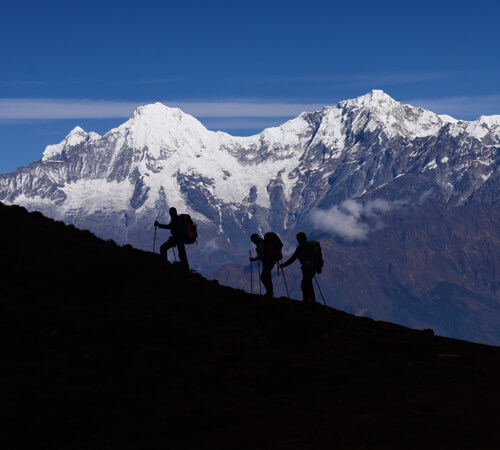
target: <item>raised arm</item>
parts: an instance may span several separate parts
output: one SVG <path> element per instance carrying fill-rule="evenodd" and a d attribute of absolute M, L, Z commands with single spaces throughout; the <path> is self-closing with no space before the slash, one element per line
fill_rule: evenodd
<path fill-rule="evenodd" d="M 297 246 L 297 248 L 291 257 L 286 261 L 282 264 L 279 266 L 282 268 L 287 266 L 291 264 L 298 258 L 299 249 Z"/>

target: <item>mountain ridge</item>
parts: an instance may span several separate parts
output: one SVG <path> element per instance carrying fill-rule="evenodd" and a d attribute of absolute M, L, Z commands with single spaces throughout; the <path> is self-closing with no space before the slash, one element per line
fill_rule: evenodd
<path fill-rule="evenodd" d="M 195 158 L 200 158 L 206 145 L 213 145 L 224 148 L 231 144 L 231 140 L 248 144 L 247 148 L 241 146 L 237 149 L 239 161 L 247 165 L 250 161 L 249 156 L 255 158 L 254 154 L 257 149 L 257 141 L 261 142 L 261 147 L 258 151 L 261 160 L 267 160 L 271 155 L 276 154 L 276 150 L 271 154 L 262 147 L 262 143 L 266 144 L 270 144 L 272 140 L 276 138 L 275 135 L 271 140 L 272 133 L 278 134 L 278 138 L 283 142 L 283 130 L 287 128 L 288 124 L 294 123 L 298 121 L 303 121 L 297 126 L 291 126 L 294 133 L 307 131 L 306 136 L 310 138 L 301 144 L 300 140 L 294 139 L 293 145 L 299 146 L 297 150 L 300 153 L 294 159 L 300 156 L 302 160 L 306 159 L 315 160 L 314 162 L 317 166 L 317 158 L 315 154 L 308 156 L 307 149 L 312 147 L 313 154 L 317 145 L 333 145 L 340 142 L 339 147 L 346 145 L 339 140 L 346 139 L 344 140 L 349 141 L 351 135 L 356 136 L 358 132 L 350 130 L 348 135 L 344 136 L 342 130 L 337 129 L 342 124 L 332 125 L 332 119 L 325 111 L 329 112 L 334 111 L 342 111 L 341 117 L 348 110 L 350 114 L 357 114 L 354 121 L 360 126 L 364 134 L 376 132 L 379 124 L 371 121 L 370 114 L 366 112 L 365 106 L 368 105 L 368 110 L 373 110 L 372 106 L 380 106 L 376 101 L 382 100 L 389 102 L 399 110 L 404 110 L 409 107 L 413 111 L 421 111 L 427 115 L 431 114 L 434 119 L 442 117 L 428 112 L 420 108 L 412 108 L 397 102 L 381 91 L 372 91 L 372 92 L 357 99 L 340 102 L 336 107 L 325 108 L 321 113 L 305 113 L 281 126 L 265 130 L 258 135 L 242 138 L 232 137 L 224 133 L 214 132 L 209 131 L 198 121 L 190 116 L 180 112 L 178 109 L 170 108 L 158 103 L 144 107 L 139 107 L 129 120 L 119 127 L 98 138 L 108 140 L 99 145 L 113 155 L 100 155 L 102 150 L 97 153 L 95 151 L 91 152 L 94 158 L 103 157 L 101 164 L 116 165 L 120 163 L 122 164 L 131 158 L 135 163 L 131 164 L 127 163 L 128 169 L 122 167 L 118 167 L 113 170 L 109 170 L 101 174 L 109 181 L 122 181 L 127 176 L 132 182 L 137 169 L 139 177 L 149 174 L 150 177 L 162 169 L 162 163 L 157 158 L 161 151 L 165 152 L 165 156 L 168 161 L 169 153 L 175 151 L 175 145 L 168 141 L 172 138 L 166 140 L 156 137 L 161 134 L 157 131 L 152 133 L 147 133 L 151 127 L 146 130 L 140 129 L 145 127 L 143 121 L 147 125 L 151 122 L 161 122 L 154 127 L 164 130 L 169 134 L 169 127 L 168 120 L 161 120 L 157 118 L 162 114 L 157 114 L 158 110 L 170 112 L 166 116 L 176 115 L 189 120 L 190 124 L 195 123 L 198 130 L 202 129 L 210 138 L 220 137 L 223 143 L 217 142 L 198 142 L 201 138 L 197 136 L 189 141 L 184 142 L 177 151 L 184 149 Z M 58 152 L 53 148 L 58 146 L 60 152 L 64 151 L 68 152 L 70 148 L 82 144 L 81 139 L 76 141 L 73 139 L 67 140 L 73 136 L 74 129 L 61 143 L 54 146 L 48 146 L 42 157 L 42 162 L 48 163 L 54 162 Z M 298 173 L 303 172 L 298 166 L 298 160 L 295 160 L 292 167 L 284 170 L 288 173 L 288 180 L 281 176 L 275 178 L 276 182 L 284 188 L 286 194 L 284 200 L 289 199 L 291 194 L 290 190 L 292 185 L 290 182 Z M 4 175 L 1 180 L 2 186 L 1 196 L 3 201 L 12 202 L 20 194 L 15 194 L 10 187 L 11 192 L 7 194 L 9 187 L 4 185 L 8 175 Z M 285 149 L 291 145 L 288 141 L 280 148 L 277 156 L 283 159 L 290 159 L 290 152 Z M 250 181 L 245 181 L 245 193 L 239 192 L 237 198 L 233 198 L 239 203 L 243 202 L 245 197 L 250 191 L 251 185 Z M 258 189 L 258 197 L 263 196 L 266 189 L 272 181 L 273 175 L 267 175 L 265 184 Z M 216 155 L 219 161 L 218 165 L 223 167 L 229 163 L 227 154 L 223 151 Z M 471 126 L 476 122 L 469 122 L 466 128 L 480 128 L 484 131 L 484 125 L 489 122 L 479 118 L 478 121 L 483 121 L 476 127 Z M 323 155 L 323 160 L 330 159 L 338 157 L 340 148 L 332 149 L 333 153 L 327 156 Z M 205 178 L 215 180 L 220 183 L 221 177 L 214 176 L 213 169 L 210 173 L 205 174 Z M 316 119 L 304 120 L 304 118 L 313 116 L 318 114 L 324 114 L 322 119 L 318 124 Z M 435 168 L 430 159 L 421 169 L 429 171 Z M 96 174 L 91 171 L 86 171 L 81 174 L 86 177 L 96 177 Z M 260 200 L 259 205 L 264 207 L 270 203 L 264 197 Z M 365 195 L 366 189 L 350 193 L 356 196 Z M 94 141 L 97 137 L 90 134 L 86 134 L 86 140 Z M 464 124 L 468 122 L 454 121 L 456 122 L 446 122 L 451 125 Z M 362 105 L 361 110 L 352 112 L 353 106 Z M 195 161 L 190 163 L 195 171 L 200 172 L 200 168 L 195 166 Z M 393 122 L 399 125 L 403 122 L 400 116 L 394 118 L 399 120 Z M 29 208 L 29 198 L 22 198 L 22 203 L 26 203 Z M 187 203 L 185 206 L 189 207 L 189 202 L 180 198 L 176 198 L 176 200 Z M 276 168 L 271 168 L 271 172 L 278 174 L 281 172 Z M 146 134 L 150 139 L 153 135 L 152 142 L 147 145 Z M 375 137 L 378 139 L 384 138 L 378 131 Z M 396 172 L 393 177 L 403 176 L 404 172 L 400 173 Z M 189 167 L 179 168 L 176 170 L 189 171 Z M 225 202 L 231 202 L 231 198 L 226 194 Z M 60 178 L 56 182 L 63 183 L 68 181 Z M 392 109 L 382 108 L 382 112 L 386 113 Z M 443 156 L 443 158 L 449 158 L 445 161 L 450 165 L 450 157 Z M 145 114 L 144 111 L 150 111 L 154 109 L 154 113 Z M 459 132 L 455 128 L 451 135 L 455 135 Z M 216 198 L 220 198 L 220 193 L 215 192 Z M 495 139 L 500 143 L 500 137 L 496 135 Z M 237 174 L 240 179 L 243 175 L 241 172 Z M 137 131 L 141 137 L 134 137 Z M 60 189 L 58 189 L 60 195 L 65 195 Z M 198 146 L 199 151 L 191 151 Z M 143 118 L 136 124 L 138 117 Z M 128 148 L 137 148 L 132 152 Z M 349 163 L 351 158 L 349 156 L 346 162 Z M 439 166 L 439 162 L 435 161 L 436 166 Z M 309 171 L 314 167 L 308 166 Z M 382 134 L 388 131 L 381 130 Z M 175 171 L 175 166 L 170 169 Z M 193 133 L 189 133 L 192 139 Z M 144 159 L 148 160 L 144 165 Z M 487 164 L 483 160 L 482 164 Z M 70 177 L 75 175 L 68 174 Z M 372 179 L 370 182 L 375 183 Z"/>

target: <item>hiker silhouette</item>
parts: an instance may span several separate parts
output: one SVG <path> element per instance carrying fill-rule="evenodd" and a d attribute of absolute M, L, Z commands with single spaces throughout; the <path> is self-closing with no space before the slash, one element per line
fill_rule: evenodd
<path fill-rule="evenodd" d="M 264 234 L 264 238 L 257 234 L 251 234 L 251 241 L 255 244 L 256 248 L 257 256 L 249 258 L 251 262 L 256 261 L 262 261 L 262 269 L 260 275 L 260 279 L 266 290 L 265 296 L 272 297 L 273 295 L 272 271 L 274 264 L 282 259 L 281 249 L 283 245 L 278 236 L 272 232 Z"/>
<path fill-rule="evenodd" d="M 170 248 L 177 247 L 181 265 L 184 271 L 189 272 L 189 265 L 185 248 L 185 234 L 186 234 L 184 221 L 181 216 L 178 215 L 176 208 L 171 207 L 169 211 L 171 219 L 170 224 L 162 224 L 157 221 L 154 222 L 154 226 L 163 229 L 168 229 L 172 232 L 170 238 L 160 246 L 160 254 L 164 261 L 168 263 L 168 251 Z"/>
<path fill-rule="evenodd" d="M 297 258 L 301 264 L 302 274 L 301 288 L 303 296 L 303 300 L 307 307 L 313 307 L 316 303 L 316 299 L 313 284 L 313 279 L 317 273 L 321 273 L 323 265 L 323 261 L 321 253 L 321 248 L 319 242 L 315 241 L 308 241 L 305 232 L 299 232 L 296 237 L 299 244 L 292 256 L 286 261 L 280 265 L 280 269 L 292 264 Z"/>

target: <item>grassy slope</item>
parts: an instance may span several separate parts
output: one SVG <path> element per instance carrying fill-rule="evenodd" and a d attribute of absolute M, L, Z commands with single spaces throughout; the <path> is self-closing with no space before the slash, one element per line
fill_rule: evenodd
<path fill-rule="evenodd" d="M 500 385 L 500 349 L 437 337 L 425 332 L 356 317 L 331 309 L 321 308 L 308 314 L 294 301 L 292 315 L 286 299 L 268 300 L 210 282 L 195 274 L 186 278 L 172 266 L 161 266 L 159 256 L 100 241 L 92 235 L 16 207 L 0 206 L 0 222 L 2 277 L 1 326 L 7 333 L 2 352 L 2 421 L 8 431 L 0 439 L 16 439 L 3 448 L 44 448 L 78 449 L 197 448 L 260 449 L 371 448 L 498 448 L 500 441 Z"/>

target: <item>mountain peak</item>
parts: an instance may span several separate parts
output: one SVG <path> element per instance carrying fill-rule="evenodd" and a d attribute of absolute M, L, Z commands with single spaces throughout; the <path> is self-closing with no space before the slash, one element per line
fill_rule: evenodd
<path fill-rule="evenodd" d="M 53 161 L 63 161 L 66 157 L 66 153 L 69 148 L 77 146 L 89 140 L 94 140 L 101 137 L 95 132 L 88 133 L 78 125 L 70 131 L 70 133 L 58 144 L 52 145 L 48 145 L 45 149 L 42 155 L 42 162 Z"/>
<path fill-rule="evenodd" d="M 142 120 L 142 119 L 154 121 L 162 120 L 163 121 L 167 120 L 179 123 L 185 120 L 193 120 L 198 122 L 195 118 L 184 112 L 180 109 L 175 107 L 170 107 L 160 102 L 156 102 L 138 107 L 131 116 L 131 120 Z"/>
<path fill-rule="evenodd" d="M 395 101 L 394 99 L 382 90 L 373 89 L 368 93 L 360 97 L 367 97 L 373 100 L 386 100 L 384 101 L 390 100 Z"/>
<path fill-rule="evenodd" d="M 177 126 L 182 123 L 185 127 L 190 128 L 194 127 L 196 128 L 201 127 L 205 128 L 196 118 L 184 112 L 180 109 L 176 107 L 170 107 L 160 102 L 140 106 L 134 111 L 127 123 L 130 125 L 133 123 L 139 123 L 160 124 L 163 128 L 174 125 Z"/>
<path fill-rule="evenodd" d="M 127 142 L 131 147 L 139 149 L 147 148 L 150 156 L 156 157 L 160 156 L 161 149 L 176 149 L 183 148 L 190 149 L 196 147 L 195 143 L 203 140 L 203 137 L 210 133 L 202 123 L 192 116 L 185 113 L 179 108 L 171 107 L 159 102 L 138 107 L 131 116 L 129 120 L 115 130 L 127 136 Z"/>
<path fill-rule="evenodd" d="M 69 136 L 77 134 L 85 133 L 86 134 L 85 130 L 80 127 L 81 126 L 77 126 L 73 128 L 68 135 Z"/>
<path fill-rule="evenodd" d="M 373 90 L 368 93 L 353 99 L 347 100 L 340 102 L 340 104 L 353 107 L 360 108 L 370 108 L 374 107 L 378 108 L 383 107 L 387 107 L 391 108 L 401 104 L 395 100 L 390 96 L 381 90 Z"/>
<path fill-rule="evenodd" d="M 383 130 L 386 136 L 390 138 L 394 137 L 398 135 L 413 139 L 417 137 L 425 137 L 437 133 L 439 129 L 447 123 L 454 123 L 457 121 L 449 116 L 439 115 L 427 110 L 398 102 L 382 90 L 373 90 L 368 93 L 356 98 L 340 102 L 337 107 L 347 110 L 354 114 L 353 129 L 357 130 L 364 129 L 371 131 L 378 129 Z"/>

